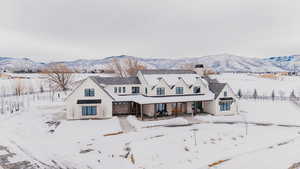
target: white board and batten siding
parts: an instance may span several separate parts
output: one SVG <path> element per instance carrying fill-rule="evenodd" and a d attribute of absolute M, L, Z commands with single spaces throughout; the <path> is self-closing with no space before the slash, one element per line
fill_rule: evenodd
<path fill-rule="evenodd" d="M 219 95 L 215 100 L 207 102 L 204 102 L 204 111 L 210 114 L 217 115 L 215 116 L 231 115 L 235 115 L 239 113 L 238 106 L 238 100 L 232 89 L 230 88 L 228 84 L 226 84 L 226 85 L 223 89 Z M 224 92 L 227 92 L 227 96 L 225 97 L 230 97 L 234 98 L 234 102 L 232 104 L 231 103 L 230 110 L 226 111 L 221 111 L 219 106 L 220 98 L 224 97 Z"/>
<path fill-rule="evenodd" d="M 70 94 L 66 100 L 67 110 L 67 119 L 83 119 L 100 118 L 98 119 L 105 118 L 111 118 L 112 116 L 112 98 L 100 87 L 92 80 L 88 77 L 74 92 Z M 97 114 L 95 115 L 83 116 L 82 113 L 82 106 L 97 106 Z M 88 100 L 91 99 L 100 99 L 102 103 L 92 104 L 77 104 L 78 99 L 79 100 Z M 95 95 L 93 96 L 85 96 L 84 90 L 89 88 L 95 90 Z"/>

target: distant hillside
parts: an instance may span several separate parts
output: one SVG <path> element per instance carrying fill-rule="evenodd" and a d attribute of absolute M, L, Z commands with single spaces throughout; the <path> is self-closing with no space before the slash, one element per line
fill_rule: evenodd
<path fill-rule="evenodd" d="M 198 63 L 203 64 L 207 67 L 211 68 L 219 72 L 263 72 L 286 71 L 300 71 L 300 55 L 284 56 L 276 56 L 262 59 L 258 58 L 243 57 L 235 55 L 227 54 L 222 54 L 218 55 L 212 55 L 199 57 L 183 58 L 170 59 L 168 58 L 151 58 L 128 56 L 124 55 L 118 56 L 112 56 L 104 58 L 94 59 L 83 59 L 71 61 L 57 62 L 47 63 L 47 64 L 33 61 L 33 60 L 26 58 L 18 59 L 20 58 L 0 57 L 0 70 L 16 71 L 21 70 L 34 70 L 41 69 L 45 68 L 48 64 L 60 63 L 65 64 L 71 68 L 79 70 L 87 70 L 102 69 L 106 68 L 113 58 L 122 59 L 130 58 L 134 58 L 138 60 L 149 68 L 158 68 L 171 69 L 180 68 L 182 65 L 191 63 L 194 64 Z"/>

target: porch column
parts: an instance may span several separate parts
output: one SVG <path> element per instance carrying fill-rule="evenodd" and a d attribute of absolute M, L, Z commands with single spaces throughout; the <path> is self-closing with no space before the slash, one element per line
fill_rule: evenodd
<path fill-rule="evenodd" d="M 175 117 L 177 117 L 178 113 L 178 103 L 176 101 L 176 107 L 175 105 L 176 109 L 174 110 L 176 110 L 175 113 Z"/>
<path fill-rule="evenodd" d="M 141 118 L 143 121 L 143 105 L 141 103 L 140 106 Z"/>
<path fill-rule="evenodd" d="M 194 104 L 192 114 L 193 117 L 196 112 L 196 101 L 194 101 L 193 104 Z"/>

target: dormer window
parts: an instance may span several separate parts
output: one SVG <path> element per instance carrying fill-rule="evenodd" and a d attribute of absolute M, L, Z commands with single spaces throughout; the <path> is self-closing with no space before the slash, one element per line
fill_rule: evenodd
<path fill-rule="evenodd" d="M 199 93 L 197 94 L 201 93 L 201 89 L 200 86 L 195 86 L 193 89 L 194 94 L 195 93 Z"/>
<path fill-rule="evenodd" d="M 183 87 L 176 87 L 176 94 L 183 94 Z"/>
<path fill-rule="evenodd" d="M 140 93 L 140 87 L 132 87 L 132 94 L 136 94 Z"/>
<path fill-rule="evenodd" d="M 224 91 L 224 97 L 227 97 L 227 91 Z"/>
<path fill-rule="evenodd" d="M 160 96 L 165 95 L 165 88 L 160 87 L 158 88 L 157 88 L 156 92 L 157 90 L 157 95 Z"/>
<path fill-rule="evenodd" d="M 90 97 L 95 96 L 95 90 L 91 88 L 87 88 L 89 89 L 85 89 L 84 92 L 84 93 L 86 97 Z"/>

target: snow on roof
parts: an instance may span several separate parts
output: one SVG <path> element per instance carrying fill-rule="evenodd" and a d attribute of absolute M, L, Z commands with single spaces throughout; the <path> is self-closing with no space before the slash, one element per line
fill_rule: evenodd
<path fill-rule="evenodd" d="M 165 80 L 168 85 L 171 86 L 176 84 L 180 78 L 184 80 L 183 81 L 189 85 L 194 84 L 199 79 L 204 80 L 197 74 L 145 74 L 144 77 L 146 81 L 147 81 L 149 85 L 153 85 L 153 86 L 159 83 L 160 79 L 161 79 Z"/>
<path fill-rule="evenodd" d="M 119 96 L 115 97 L 115 101 L 133 101 L 140 104 L 146 104 L 163 103 L 167 103 L 184 102 L 199 101 L 203 101 L 214 100 L 214 95 L 213 93 L 209 93 L 209 94 L 202 95 L 198 94 L 194 95 L 178 95 L 166 96 L 153 96 L 135 95 L 129 95 Z"/>

